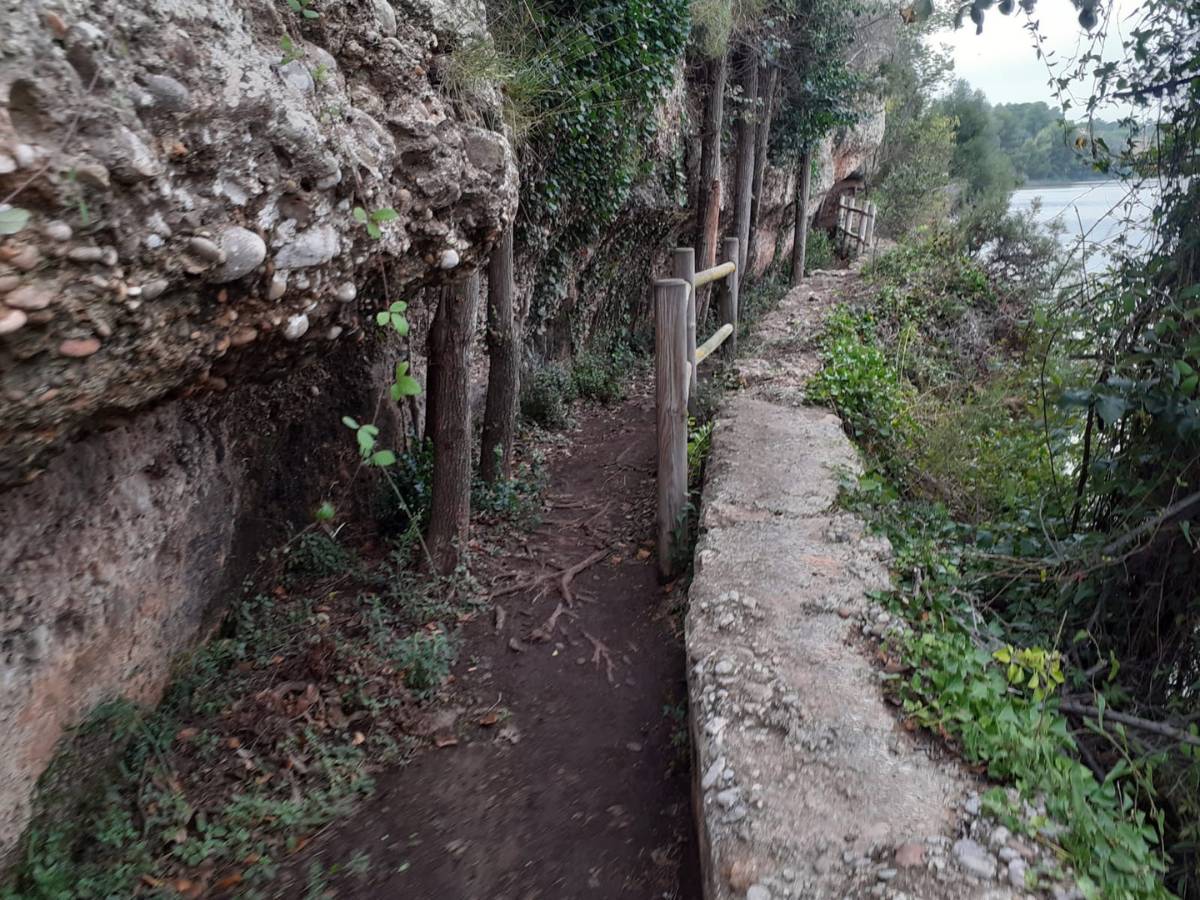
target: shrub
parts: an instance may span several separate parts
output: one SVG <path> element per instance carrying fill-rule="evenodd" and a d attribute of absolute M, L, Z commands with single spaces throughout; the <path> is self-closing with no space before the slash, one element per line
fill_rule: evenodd
<path fill-rule="evenodd" d="M 568 411 L 569 404 L 575 399 L 575 391 L 572 377 L 561 364 L 551 363 L 537 370 L 523 380 L 520 396 L 520 407 L 523 418 L 530 423 L 552 430 L 566 429 L 570 422 Z"/>
<path fill-rule="evenodd" d="M 902 436 L 907 423 L 906 397 L 896 370 L 875 341 L 873 322 L 868 318 L 855 316 L 850 310 L 841 306 L 828 320 L 821 353 L 823 368 L 808 383 L 807 393 L 810 400 L 830 405 L 842 418 L 855 436 L 871 445 L 878 445 Z"/>
<path fill-rule="evenodd" d="M 579 398 L 595 400 L 605 404 L 617 402 L 625 398 L 625 380 L 628 374 L 628 366 L 624 366 L 615 357 L 608 357 L 592 352 L 585 352 L 578 355 L 573 362 L 571 373 L 571 382 L 574 393 Z"/>
<path fill-rule="evenodd" d="M 809 231 L 806 249 L 806 255 L 805 262 L 806 274 L 821 269 L 829 269 L 834 263 L 836 258 L 833 249 L 833 245 L 828 233 L 822 229 Z"/>
<path fill-rule="evenodd" d="M 287 569 L 290 574 L 301 576 L 320 577 L 327 577 L 345 573 L 353 564 L 353 558 L 350 552 L 343 548 L 331 534 L 321 530 L 303 532 L 299 535 L 286 551 Z"/>

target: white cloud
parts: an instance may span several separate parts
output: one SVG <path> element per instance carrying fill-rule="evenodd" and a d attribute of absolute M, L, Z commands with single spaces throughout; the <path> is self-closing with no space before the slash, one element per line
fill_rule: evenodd
<path fill-rule="evenodd" d="M 1069 0 L 1040 0 L 1031 16 L 1018 9 L 1012 16 L 1004 16 L 994 7 L 986 12 L 983 34 L 977 35 L 969 19 L 959 30 L 948 29 L 931 35 L 930 42 L 948 46 L 955 63 L 956 75 L 984 92 L 992 103 L 1043 101 L 1056 107 L 1059 101 L 1050 83 L 1052 75 L 1045 59 L 1038 59 L 1035 39 L 1027 27 L 1031 22 L 1037 22 L 1043 50 L 1051 62 L 1061 64 L 1054 77 L 1070 74 L 1064 65 L 1091 46 L 1092 40 L 1078 23 L 1077 11 Z M 1133 24 L 1128 17 L 1137 10 L 1138 0 L 1114 0 L 1103 55 L 1107 60 L 1121 55 L 1121 36 Z M 1066 88 L 1076 110 L 1091 93 L 1091 78 Z M 1100 115 L 1111 117 L 1115 111 L 1106 110 Z"/>

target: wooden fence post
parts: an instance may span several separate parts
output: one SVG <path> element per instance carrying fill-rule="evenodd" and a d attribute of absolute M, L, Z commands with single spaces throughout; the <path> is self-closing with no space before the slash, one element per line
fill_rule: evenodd
<path fill-rule="evenodd" d="M 737 268 L 721 284 L 719 313 L 721 325 L 728 324 L 733 325 L 733 332 L 723 346 L 722 356 L 728 362 L 736 358 L 739 294 L 739 286 L 742 275 L 741 268 L 738 264 L 739 254 L 739 240 L 735 237 L 725 238 L 723 246 L 722 262 L 733 262 Z"/>
<path fill-rule="evenodd" d="M 693 248 L 675 248 L 672 252 L 672 277 L 688 282 L 689 288 L 686 318 L 687 350 L 687 358 L 689 366 L 685 404 L 690 409 L 697 392 L 696 350 L 697 344 L 697 299 L 695 286 L 696 266 L 695 252 Z"/>
<path fill-rule="evenodd" d="M 686 317 L 691 286 L 683 279 L 663 279 L 655 282 L 654 292 L 656 357 L 657 453 L 657 545 L 659 573 L 666 580 L 673 572 L 676 550 L 674 539 L 680 522 L 686 530 L 685 511 L 688 487 L 686 390 L 687 386 L 687 338 Z"/>

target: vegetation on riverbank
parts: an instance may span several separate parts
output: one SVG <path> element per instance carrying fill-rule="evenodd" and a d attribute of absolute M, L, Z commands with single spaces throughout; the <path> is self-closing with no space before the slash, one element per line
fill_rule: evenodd
<path fill-rule="evenodd" d="M 896 550 L 896 589 L 885 601 L 911 628 L 887 648 L 899 673 L 892 685 L 913 723 L 931 728 L 1033 803 L 1042 796 L 1052 822 L 1024 819 L 1041 840 L 1059 848 L 1088 897 L 1200 897 L 1200 710 L 1200 607 L 1193 589 L 1200 564 L 1191 523 L 1200 506 L 1195 489 L 1200 453 L 1200 284 L 1197 160 L 1197 55 L 1200 9 L 1174 0 L 1144 3 L 1122 58 L 1055 62 L 1055 75 L 1098 77 L 1086 107 L 1093 115 L 1111 100 L 1157 116 L 1150 147 L 1129 151 L 1090 131 L 1076 147 L 1100 171 L 1121 173 L 1132 195 L 1148 166 L 1162 191 L 1150 221 L 1153 243 L 1139 250 L 1117 244 L 1109 273 L 1077 275 L 1078 264 L 1026 218 L 1003 215 L 1007 192 L 984 142 L 964 140 L 963 116 L 947 116 L 929 96 L 897 95 L 896 146 L 925 149 L 925 156 L 885 159 L 876 194 L 903 246 L 867 271 L 875 289 L 869 301 L 834 315 L 824 339 L 824 369 L 811 383 L 810 396 L 840 411 L 874 469 L 847 498 L 891 537 Z M 929 89 L 942 76 L 917 47 L 895 81 Z M 989 797 L 993 814 L 1006 817 L 1011 803 L 1001 794 Z M 925 192 L 911 189 L 913 174 L 927 179 Z M 961 185 L 952 199 L 942 190 L 953 178 Z M 950 97 L 971 107 L 977 97 Z"/>

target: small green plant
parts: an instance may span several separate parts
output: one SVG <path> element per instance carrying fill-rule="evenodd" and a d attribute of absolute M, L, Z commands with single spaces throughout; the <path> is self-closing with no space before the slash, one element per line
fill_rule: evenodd
<path fill-rule="evenodd" d="M 280 64 L 285 65 L 295 61 L 302 60 L 305 56 L 305 51 L 297 45 L 293 39 L 289 35 L 285 33 L 280 40 L 280 46 L 284 54 Z"/>
<path fill-rule="evenodd" d="M 827 232 L 823 229 L 809 230 L 807 242 L 805 263 L 806 273 L 830 268 L 836 260 L 832 243 Z"/>
<path fill-rule="evenodd" d="M 293 574 L 314 577 L 326 577 L 343 574 L 353 566 L 353 557 L 332 535 L 322 530 L 311 530 L 298 535 L 288 548 L 286 554 L 288 571 Z"/>
<path fill-rule="evenodd" d="M 376 313 L 376 322 L 380 327 L 389 328 L 401 336 L 408 336 L 410 328 L 405 314 L 408 305 L 403 301 L 395 301 L 385 310 L 381 310 Z"/>
<path fill-rule="evenodd" d="M 406 686 L 419 698 L 428 698 L 445 682 L 457 654 L 455 643 L 441 630 L 431 631 L 418 631 L 398 643 L 396 655 L 398 664 L 404 672 Z"/>
<path fill-rule="evenodd" d="M 512 478 L 499 480 L 492 485 L 479 480 L 475 481 L 472 497 L 472 508 L 482 513 L 500 517 L 525 528 L 532 528 L 537 524 L 541 509 L 540 499 L 548 481 L 548 475 L 545 470 L 543 457 L 536 453 L 530 460 L 519 465 Z"/>
<path fill-rule="evenodd" d="M 313 0 L 286 0 L 289 9 L 307 19 L 314 19 L 319 18 L 319 13 L 311 8 Z"/>
<path fill-rule="evenodd" d="M 711 440 L 714 424 L 711 420 L 699 425 L 694 418 L 689 418 L 689 432 L 687 450 L 689 483 L 694 489 L 699 486 L 704 464 L 711 450 Z"/>
<path fill-rule="evenodd" d="M 366 228 L 369 237 L 378 240 L 382 235 L 381 225 L 394 221 L 398 218 L 398 213 L 392 208 L 382 208 L 369 212 L 359 205 L 353 209 L 354 220 Z"/>

